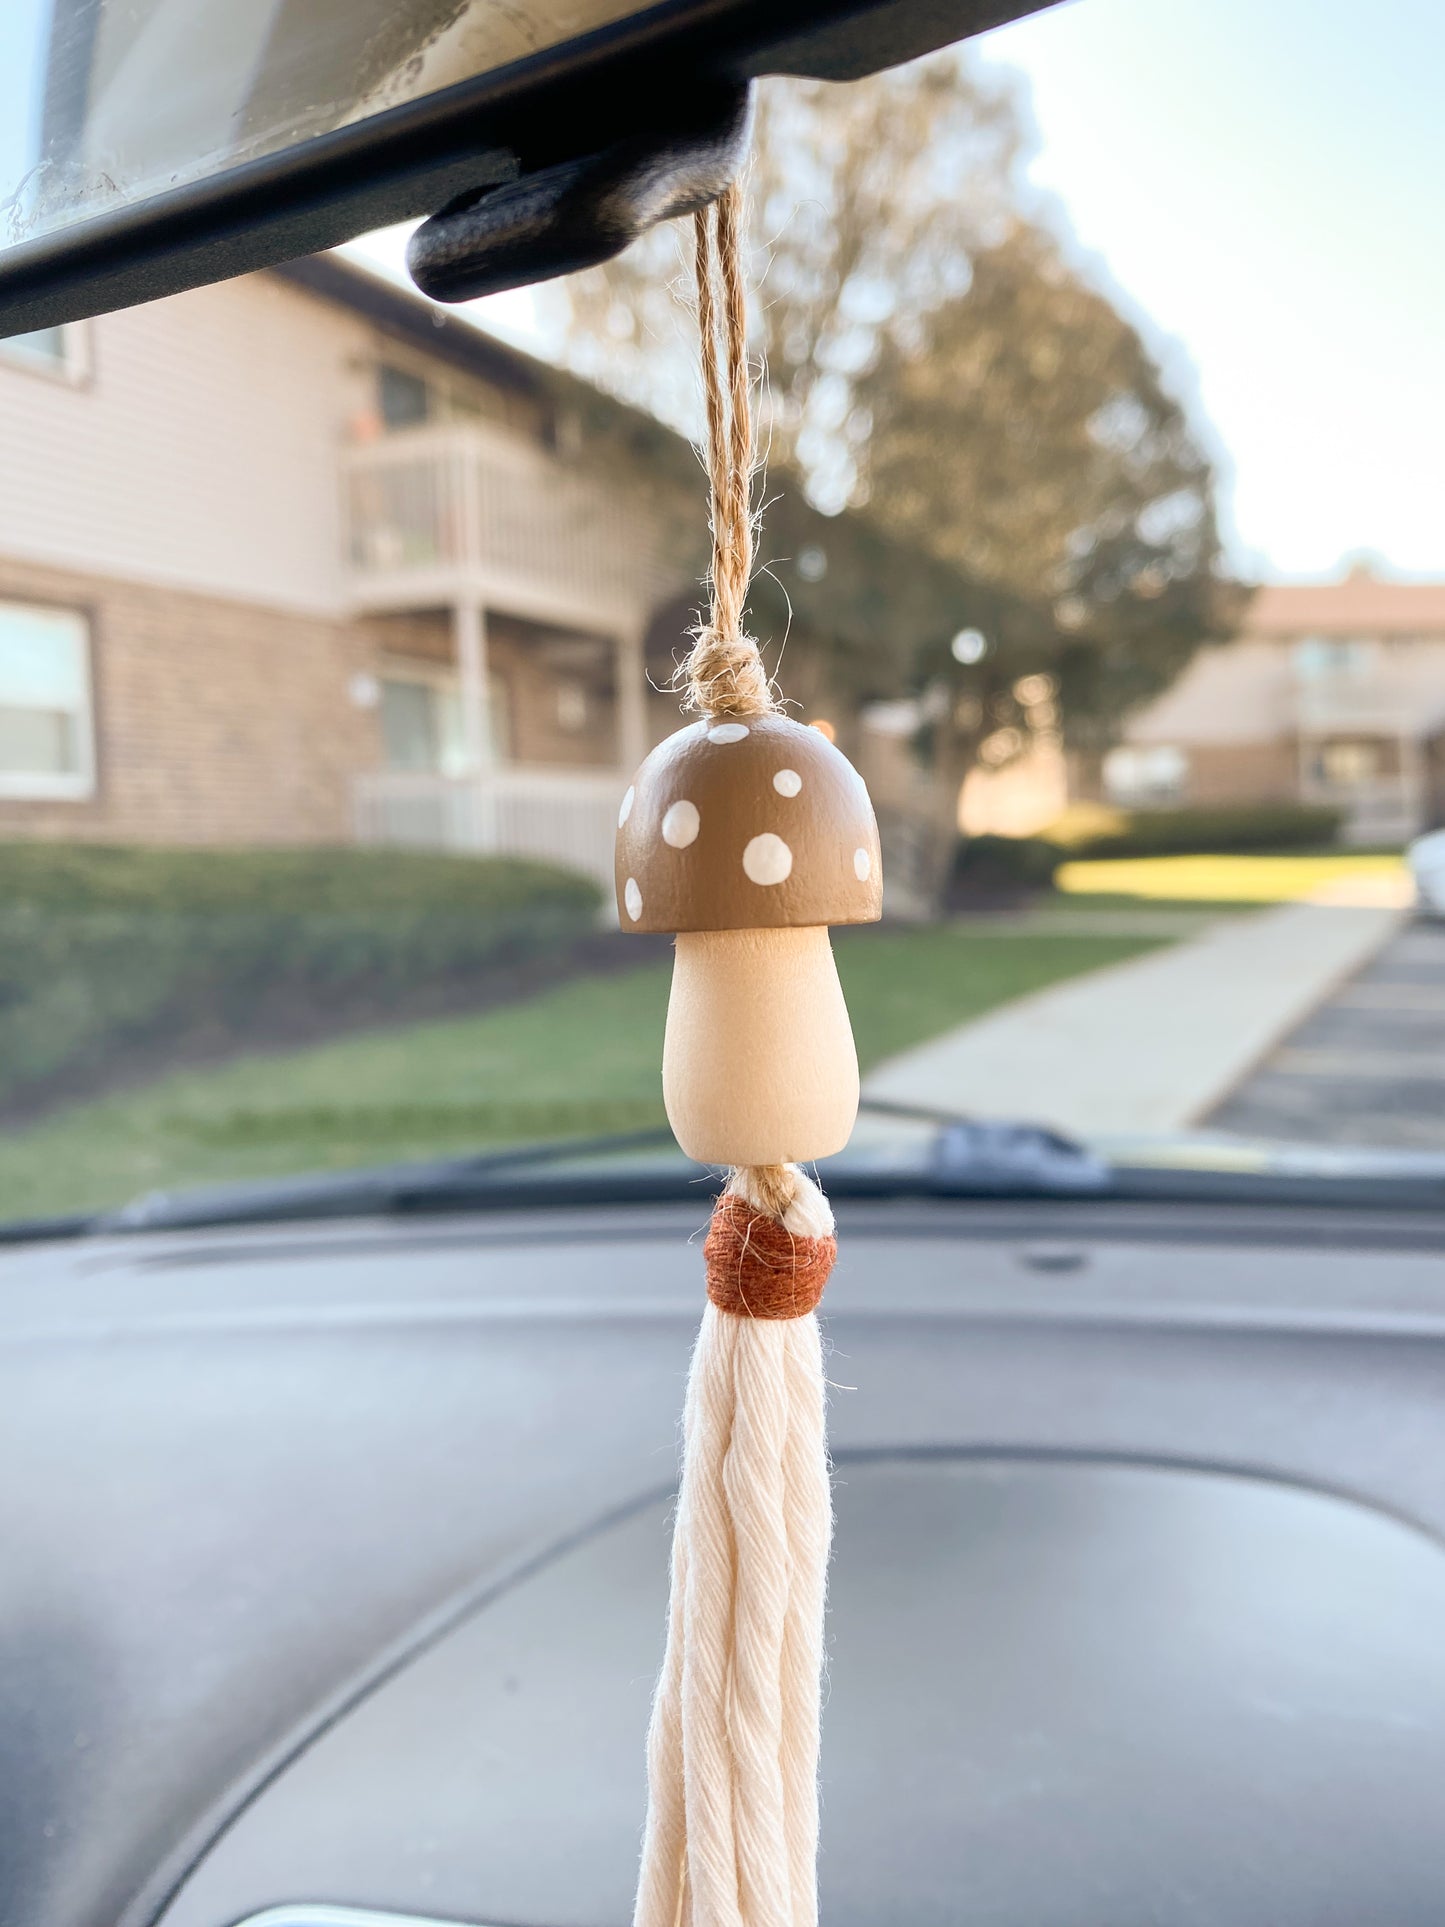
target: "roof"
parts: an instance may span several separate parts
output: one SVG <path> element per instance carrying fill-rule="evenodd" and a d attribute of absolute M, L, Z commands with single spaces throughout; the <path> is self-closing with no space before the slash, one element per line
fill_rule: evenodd
<path fill-rule="evenodd" d="M 576 380 L 546 362 L 502 342 L 459 313 L 451 312 L 334 252 L 299 259 L 270 270 L 274 274 L 310 292 L 345 307 L 430 356 L 495 385 L 540 396 L 554 390 L 556 382 Z"/>
<path fill-rule="evenodd" d="M 1359 566 L 1336 582 L 1268 585 L 1258 590 L 1243 617 L 1242 628 L 1247 636 L 1294 637 L 1313 634 L 1351 636 L 1445 634 L 1445 582 L 1401 582 L 1385 579 Z"/>

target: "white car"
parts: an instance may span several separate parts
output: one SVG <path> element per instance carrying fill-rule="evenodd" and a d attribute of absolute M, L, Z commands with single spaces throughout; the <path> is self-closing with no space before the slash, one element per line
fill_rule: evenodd
<path fill-rule="evenodd" d="M 1408 846 L 1406 856 L 1416 887 L 1418 905 L 1422 914 L 1433 917 L 1445 917 L 1445 827 L 1420 836 Z"/>

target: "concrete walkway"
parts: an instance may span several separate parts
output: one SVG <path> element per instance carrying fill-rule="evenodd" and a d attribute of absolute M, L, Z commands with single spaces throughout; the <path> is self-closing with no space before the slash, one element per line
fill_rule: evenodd
<path fill-rule="evenodd" d="M 879 1065 L 864 1082 L 867 1097 L 980 1115 L 1022 1117 L 1086 1137 L 1179 1130 L 1195 1123 L 1216 1107 L 1283 1038 L 1375 955 L 1409 913 L 1397 903 L 1343 904 L 1291 903 L 1217 921 L 1178 945 L 1036 993 Z"/>

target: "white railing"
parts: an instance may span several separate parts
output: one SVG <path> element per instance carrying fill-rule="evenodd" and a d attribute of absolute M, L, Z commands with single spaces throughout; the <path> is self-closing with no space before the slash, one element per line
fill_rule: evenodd
<path fill-rule="evenodd" d="M 468 576 L 496 592 L 511 588 L 598 609 L 650 606 L 668 586 L 652 519 L 624 481 L 573 466 L 520 436 L 480 426 L 441 426 L 401 431 L 346 450 L 343 460 L 347 558 L 361 591 L 419 577 Z"/>
<path fill-rule="evenodd" d="M 1419 785 L 1403 775 L 1376 777 L 1352 783 L 1335 783 L 1306 774 L 1301 783 L 1301 801 L 1325 805 L 1342 811 L 1341 838 L 1347 844 L 1364 845 L 1400 842 L 1417 833 L 1422 821 L 1422 798 Z"/>
<path fill-rule="evenodd" d="M 422 772 L 383 771 L 364 774 L 356 780 L 354 795 L 356 838 L 360 843 L 528 857 L 586 874 L 611 887 L 618 806 L 629 780 L 623 771 L 555 769 L 512 765 L 475 777 L 448 777 Z"/>
<path fill-rule="evenodd" d="M 1425 722 L 1419 692 L 1399 688 L 1379 678 L 1344 673 L 1303 680 L 1296 685 L 1295 710 L 1296 726 L 1306 734 L 1365 732 L 1398 736 L 1419 734 Z"/>

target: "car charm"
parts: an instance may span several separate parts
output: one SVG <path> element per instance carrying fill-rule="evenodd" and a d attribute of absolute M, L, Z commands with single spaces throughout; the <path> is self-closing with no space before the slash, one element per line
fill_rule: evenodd
<path fill-rule="evenodd" d="M 832 1524 L 817 1306 L 836 1252 L 831 1211 L 801 1164 L 842 1150 L 854 1125 L 859 1093 L 857 1056 L 826 927 L 881 917 L 880 847 L 874 814 L 862 779 L 823 733 L 786 718 L 743 620 L 752 556 L 752 438 L 740 245 L 742 195 L 736 184 L 694 218 L 712 511 L 711 611 L 677 677 L 700 720 L 664 741 L 644 762 L 621 804 L 616 850 L 617 913 L 623 930 L 677 933 L 663 1060 L 664 1101 L 677 1140 L 690 1157 L 731 1170 L 704 1245 L 708 1300 L 686 1390 L 683 1470 L 676 1516 L 667 1643 L 648 1739 L 650 1798 L 635 1919 L 638 1927 L 811 1927 L 816 1920 L 817 1783 L 825 1580 Z"/>

